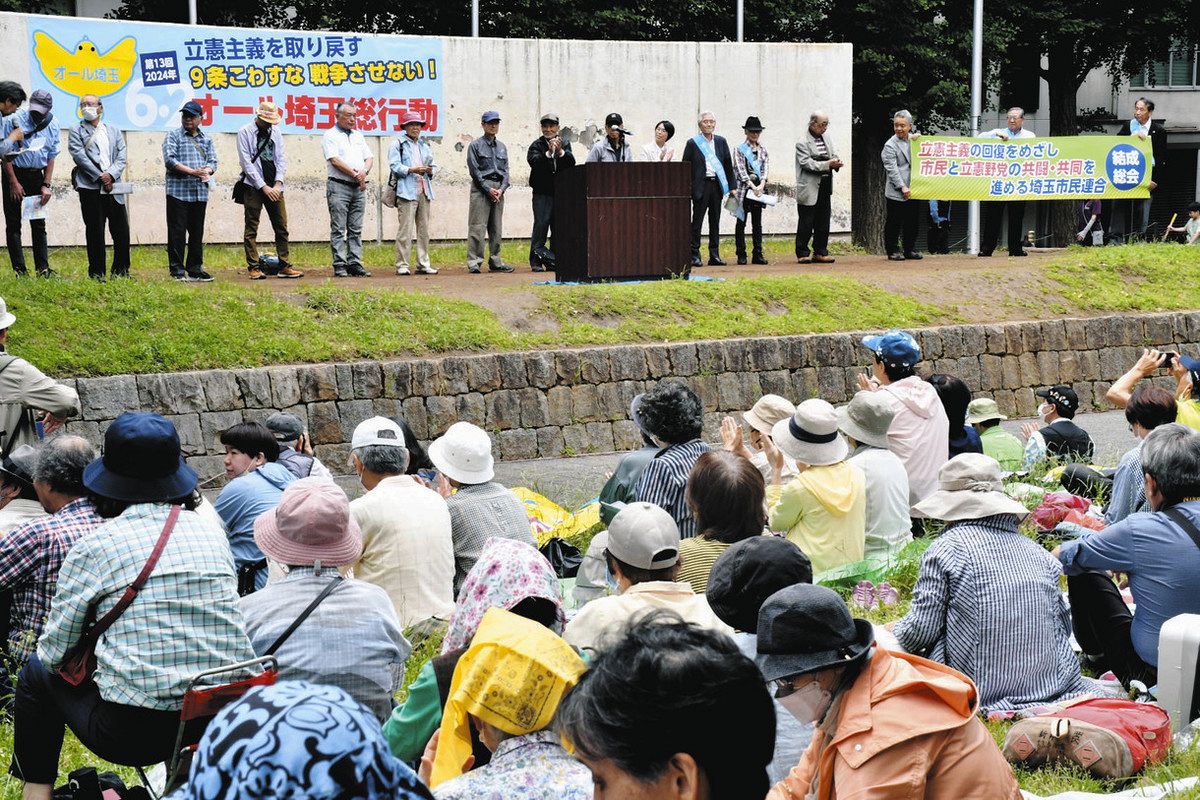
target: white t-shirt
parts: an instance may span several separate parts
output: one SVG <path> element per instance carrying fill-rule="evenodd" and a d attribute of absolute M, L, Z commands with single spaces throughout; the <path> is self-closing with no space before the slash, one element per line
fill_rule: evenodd
<path fill-rule="evenodd" d="M 329 160 L 336 158 L 352 169 L 363 170 L 367 160 L 373 158 L 373 154 L 360 131 L 356 129 L 346 132 L 336 125 L 325 132 L 322 142 L 323 151 L 327 164 L 327 173 L 329 177 L 345 181 L 352 180 L 349 176 L 334 167 Z"/>

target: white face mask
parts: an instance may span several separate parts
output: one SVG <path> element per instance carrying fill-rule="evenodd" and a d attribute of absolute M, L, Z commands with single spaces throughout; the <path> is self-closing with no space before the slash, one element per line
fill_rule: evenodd
<path fill-rule="evenodd" d="M 83 119 L 90 122 L 97 120 L 100 116 L 100 108 L 93 106 L 86 106 L 81 109 Z"/>
<path fill-rule="evenodd" d="M 1042 421 L 1046 421 L 1046 419 L 1054 409 L 1050 404 L 1042 403 L 1038 409 L 1038 416 Z"/>
<path fill-rule="evenodd" d="M 790 714 L 803 724 L 809 724 L 814 723 L 822 718 L 828 710 L 833 700 L 832 694 L 815 681 L 810 681 L 806 685 L 786 696 L 777 700 Z"/>

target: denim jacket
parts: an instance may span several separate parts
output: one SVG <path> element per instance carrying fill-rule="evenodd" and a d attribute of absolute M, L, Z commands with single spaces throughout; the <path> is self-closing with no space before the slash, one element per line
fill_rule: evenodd
<path fill-rule="evenodd" d="M 397 177 L 396 191 L 398 199 L 415 200 L 418 184 L 418 175 L 409 173 L 409 168 L 412 164 L 412 140 L 407 136 L 401 136 L 390 148 L 388 158 L 391 173 Z M 429 200 L 434 200 L 432 180 L 440 170 L 434 163 L 430 145 L 423 139 L 418 139 L 423 164 L 433 167 L 433 172 L 425 176 L 426 195 Z"/>

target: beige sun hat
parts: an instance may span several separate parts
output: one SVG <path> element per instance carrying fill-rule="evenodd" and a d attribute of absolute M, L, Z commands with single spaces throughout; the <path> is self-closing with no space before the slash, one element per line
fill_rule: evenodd
<path fill-rule="evenodd" d="M 795 405 L 783 397 L 775 394 L 766 394 L 757 401 L 750 410 L 743 412 L 743 418 L 749 425 L 763 434 L 770 435 L 775 424 L 784 419 L 791 417 L 796 411 Z"/>
<path fill-rule="evenodd" d="M 799 404 L 794 415 L 776 423 L 772 431 L 772 439 L 779 449 L 799 463 L 811 466 L 822 466 L 835 464 L 845 459 L 849 451 L 848 444 L 838 431 L 838 416 L 832 405 L 822 399 L 808 399 Z"/>
<path fill-rule="evenodd" d="M 1025 507 L 1003 493 L 1000 464 L 993 458 L 977 453 L 963 453 L 949 460 L 939 470 L 937 491 L 913 506 L 913 510 L 928 518 L 950 521 L 968 520 L 1002 514 L 1013 514 L 1023 519 L 1029 512 Z"/>
<path fill-rule="evenodd" d="M 887 433 L 897 411 L 889 397 L 882 392 L 860 391 L 852 399 L 850 403 L 837 409 L 840 430 L 857 442 L 882 449 L 888 449 Z"/>
<path fill-rule="evenodd" d="M 967 424 L 975 424 L 995 419 L 1000 420 L 1008 419 L 1008 417 L 1000 413 L 998 406 L 995 400 L 991 398 L 978 398 L 971 401 L 967 408 Z"/>

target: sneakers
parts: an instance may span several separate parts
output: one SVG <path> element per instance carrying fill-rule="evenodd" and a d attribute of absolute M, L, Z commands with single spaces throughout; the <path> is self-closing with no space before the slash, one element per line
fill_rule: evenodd
<path fill-rule="evenodd" d="M 266 278 L 266 274 L 257 267 L 249 267 L 248 270 L 249 280 L 263 280 Z"/>
<path fill-rule="evenodd" d="M 215 279 L 211 275 L 202 269 L 197 271 L 188 272 L 183 280 L 187 282 L 211 282 Z"/>
<path fill-rule="evenodd" d="M 396 275 L 405 276 L 412 274 L 407 266 L 401 266 L 396 268 L 395 273 Z"/>
<path fill-rule="evenodd" d="M 276 277 L 284 279 L 296 279 L 304 277 L 304 273 L 290 266 L 285 266 L 280 269 L 276 276 Z"/>
<path fill-rule="evenodd" d="M 876 592 L 880 602 L 885 607 L 890 607 L 895 605 L 900 601 L 899 592 L 887 582 L 881 582 L 876 588 Z"/>
<path fill-rule="evenodd" d="M 371 277 L 371 273 L 361 266 L 352 266 L 345 269 L 349 276 L 356 277 Z"/>
<path fill-rule="evenodd" d="M 498 266 L 489 265 L 488 271 L 490 272 L 509 273 L 513 272 L 514 268 L 507 264 L 502 263 Z"/>
<path fill-rule="evenodd" d="M 415 274 L 426 275 L 434 275 L 438 274 L 438 270 L 430 266 L 418 266 Z"/>
<path fill-rule="evenodd" d="M 336 278 L 342 278 L 349 277 L 349 274 L 345 268 L 339 268 L 335 267 L 333 271 L 333 276 Z"/>

